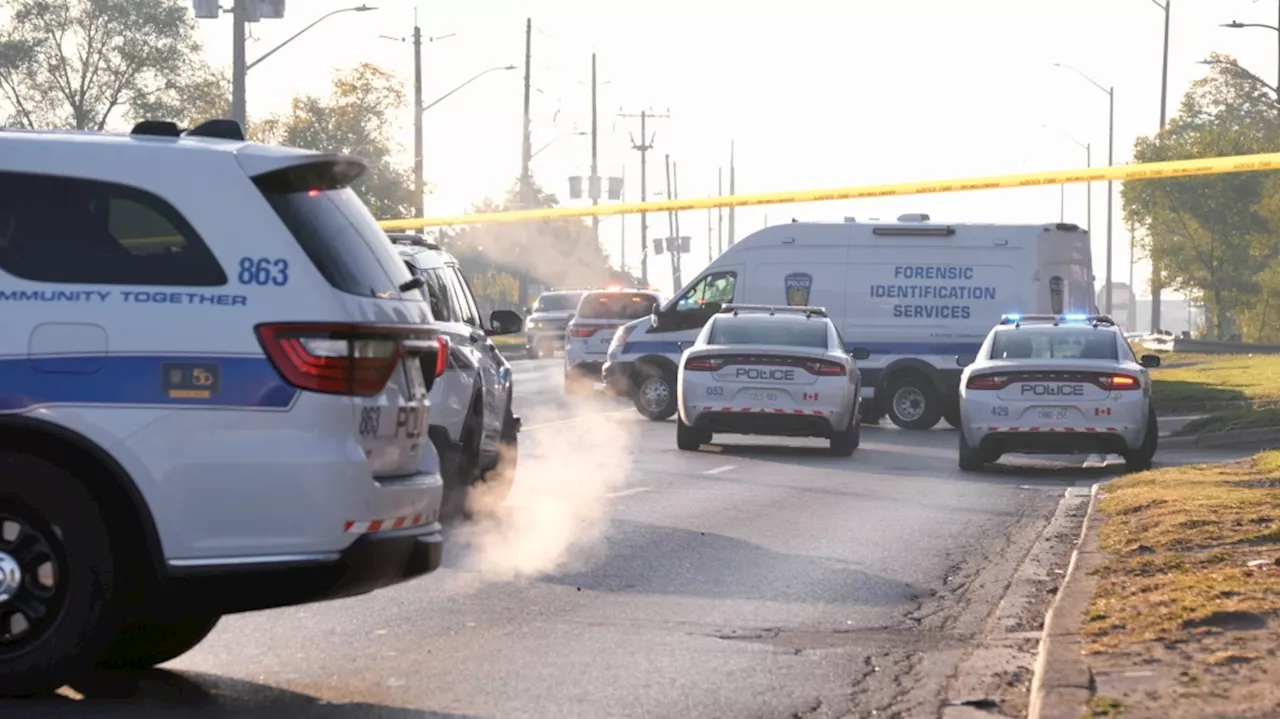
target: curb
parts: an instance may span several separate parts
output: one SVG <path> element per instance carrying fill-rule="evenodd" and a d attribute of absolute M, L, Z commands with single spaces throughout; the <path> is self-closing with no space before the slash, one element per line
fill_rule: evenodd
<path fill-rule="evenodd" d="M 1079 634 L 1092 594 L 1092 583 L 1078 580 L 1077 575 L 1087 577 L 1103 560 L 1097 550 L 1098 528 L 1094 519 L 1100 484 L 1093 484 L 1090 490 L 1090 497 L 1077 546 L 1073 551 L 1060 590 L 1047 612 L 1030 689 L 1028 719 L 1077 719 L 1086 713 L 1087 706 L 1094 693 L 1094 677 L 1082 653 L 1082 641 Z"/>
<path fill-rule="evenodd" d="M 1249 448 L 1266 449 L 1280 446 L 1280 428 L 1257 428 L 1203 434 L 1187 437 L 1173 437 L 1161 438 L 1158 445 L 1160 449 L 1220 448 Z"/>

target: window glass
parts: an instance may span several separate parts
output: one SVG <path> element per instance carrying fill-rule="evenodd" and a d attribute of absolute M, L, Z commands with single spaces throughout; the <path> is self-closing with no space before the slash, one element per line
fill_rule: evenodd
<path fill-rule="evenodd" d="M 1033 360 L 1054 359 L 1086 359 L 1119 360 L 1117 343 L 1113 333 L 1089 328 L 1022 328 L 998 332 L 994 337 L 991 355 L 992 359 L 1029 359 Z"/>
<path fill-rule="evenodd" d="M 829 347 L 828 324 L 823 320 L 741 315 L 717 317 L 708 339 L 708 344 L 723 345 L 775 345 L 824 349 Z"/>
<path fill-rule="evenodd" d="M 459 268 L 451 265 L 445 272 L 452 280 L 451 285 L 462 306 L 464 319 L 462 321 L 467 324 L 477 328 L 481 327 L 479 312 L 469 287 Z"/>
<path fill-rule="evenodd" d="M 677 311 L 688 311 L 702 309 L 704 305 L 710 303 L 727 304 L 733 302 L 736 273 L 732 272 L 720 272 L 707 275 L 695 284 L 678 299 L 676 306 Z"/>
<path fill-rule="evenodd" d="M 40 282 L 169 286 L 224 286 L 228 279 L 220 263 L 180 212 L 156 195 L 131 187 L 98 181 L 42 175 L 0 172 L 0 268 L 19 277 Z"/>
<path fill-rule="evenodd" d="M 616 319 L 629 321 L 652 315 L 656 304 L 656 299 L 652 294 L 625 292 L 597 292 L 586 294 L 579 305 L 577 314 L 578 318 L 593 319 Z"/>
<path fill-rule="evenodd" d="M 447 288 L 443 287 L 441 279 L 430 271 L 416 270 L 424 280 L 424 290 L 427 295 L 433 317 L 440 321 L 456 321 L 451 318 L 451 310 L 447 297 Z"/>
<path fill-rule="evenodd" d="M 569 311 L 576 310 L 583 293 L 548 293 L 539 296 L 533 308 L 533 312 L 546 312 Z"/>
<path fill-rule="evenodd" d="M 448 281 L 444 270 L 437 268 L 425 270 L 425 274 L 430 292 L 438 293 L 441 298 L 441 303 L 446 312 L 446 321 L 455 322 L 463 322 L 464 314 L 458 299 L 454 294 L 453 290 Z"/>

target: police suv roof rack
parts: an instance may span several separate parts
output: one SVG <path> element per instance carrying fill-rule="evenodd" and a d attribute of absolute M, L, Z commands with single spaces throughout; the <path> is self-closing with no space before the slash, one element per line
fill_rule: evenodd
<path fill-rule="evenodd" d="M 409 233 L 388 233 L 388 237 L 396 244 L 406 244 L 433 250 L 440 250 L 441 248 L 438 244 L 422 236 Z"/>
<path fill-rule="evenodd" d="M 766 312 L 771 315 L 783 312 L 801 313 L 807 316 L 814 316 L 827 317 L 826 308 L 810 306 L 780 306 L 753 304 L 738 304 L 730 303 L 723 306 L 719 312 L 724 313 L 731 313 L 736 316 L 740 311 L 753 311 Z"/>
<path fill-rule="evenodd" d="M 1000 325 L 1013 325 L 1016 329 L 1024 323 L 1050 323 L 1056 327 L 1065 323 L 1082 324 L 1087 324 L 1094 327 L 1103 326 L 1115 326 L 1113 319 L 1107 315 L 1073 314 L 1063 314 L 1059 315 L 1049 314 L 1007 314 L 1001 316 Z"/>

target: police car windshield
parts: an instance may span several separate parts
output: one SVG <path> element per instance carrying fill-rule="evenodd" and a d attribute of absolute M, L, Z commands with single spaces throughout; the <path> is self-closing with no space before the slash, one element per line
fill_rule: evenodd
<path fill-rule="evenodd" d="M 716 318 L 708 339 L 710 345 L 772 345 L 827 349 L 828 345 L 828 331 L 826 323 L 820 320 L 808 318 L 792 318 L 739 316 Z"/>
<path fill-rule="evenodd" d="M 633 320 L 652 315 L 656 302 L 654 296 L 645 293 L 602 292 L 586 294 L 578 307 L 577 317 L 587 319 L 608 319 Z"/>
<path fill-rule="evenodd" d="M 991 359 L 1002 360 L 1091 359 L 1096 360 L 1119 360 L 1118 345 L 1113 332 L 1085 327 L 1074 328 L 1062 327 L 1048 327 L 1042 328 L 1023 327 L 998 332 L 993 339 Z"/>
<path fill-rule="evenodd" d="M 533 309 L 534 312 L 544 312 L 567 311 L 576 310 L 582 295 L 577 293 L 563 293 L 561 294 L 547 294 L 539 297 Z"/>

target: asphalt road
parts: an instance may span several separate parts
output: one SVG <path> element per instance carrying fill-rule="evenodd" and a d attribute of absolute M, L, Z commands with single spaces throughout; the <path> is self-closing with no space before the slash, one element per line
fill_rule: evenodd
<path fill-rule="evenodd" d="M 868 429 L 853 459 L 826 457 L 823 442 L 749 440 L 696 453 L 676 451 L 673 423 L 646 422 L 625 404 L 597 399 L 566 403 L 560 388 L 560 360 L 517 361 L 518 409 L 525 417 L 517 486 L 496 523 L 452 527 L 445 568 L 419 581 L 349 600 L 227 617 L 203 645 L 158 671 L 137 675 L 102 675 L 55 696 L 0 704 L 0 716 L 29 718 L 298 717 L 313 719 L 427 719 L 435 717 L 783 717 L 935 715 L 951 675 L 1000 597 L 971 587 L 1000 588 L 1054 511 L 1066 486 L 1086 486 L 1119 470 L 1033 461 L 972 476 L 957 472 L 953 430 L 909 433 L 890 428 Z M 1162 454 L 1161 463 L 1213 460 L 1232 454 Z"/>

